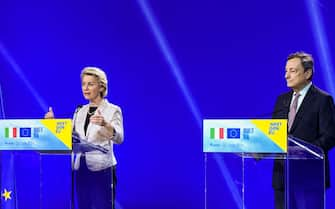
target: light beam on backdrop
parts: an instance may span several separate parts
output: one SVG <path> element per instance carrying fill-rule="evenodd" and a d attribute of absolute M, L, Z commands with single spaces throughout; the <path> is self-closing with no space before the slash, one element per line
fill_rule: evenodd
<path fill-rule="evenodd" d="M 0 43 L 0 52 L 1 54 L 9 64 L 14 71 L 17 75 L 23 82 L 26 86 L 30 92 L 36 100 L 38 104 L 42 109 L 44 111 L 46 111 L 48 107 L 46 104 L 46 102 L 44 100 L 38 93 L 34 88 L 23 72 L 23 71 L 8 52 L 1 42 Z"/>
<path fill-rule="evenodd" d="M 5 113 L 4 106 L 3 97 L 3 93 L 1 83 L 0 84 L 0 119 L 4 119 L 6 118 Z"/>
<path fill-rule="evenodd" d="M 321 13 L 320 6 L 322 8 L 321 1 L 317 0 L 305 0 L 305 3 L 310 21 L 311 29 L 314 39 L 318 54 L 318 58 L 320 61 L 320 65 L 322 69 L 322 73 L 327 89 L 334 98 L 335 94 L 335 85 L 334 83 L 335 77 L 333 74 L 334 70 L 334 66 L 332 62 L 330 49 L 328 40 L 327 35 Z M 328 9 L 328 6 L 323 8 Z"/>
<path fill-rule="evenodd" d="M 191 111 L 197 122 L 199 127 L 203 126 L 202 125 L 202 118 L 200 112 L 197 107 L 185 82 L 179 66 L 176 60 L 171 51 L 169 46 L 156 21 L 152 11 L 144 0 L 138 0 L 138 2 L 145 17 L 154 35 L 154 37 L 162 52 L 166 60 L 170 66 L 170 69 L 177 82 L 177 83 L 181 90 L 185 99 L 191 110 Z"/>
<path fill-rule="evenodd" d="M 318 57 L 320 61 L 320 65 L 322 68 L 323 75 L 326 85 L 327 89 L 331 94 L 331 95 L 335 96 L 335 87 L 334 83 L 335 77 L 333 76 L 334 68 L 331 58 L 331 55 L 328 43 L 323 21 L 321 15 L 320 9 L 318 4 L 320 4 L 319 0 L 305 0 L 306 5 L 309 16 L 312 29 L 311 30 L 313 34 L 316 46 L 318 53 Z"/>
<path fill-rule="evenodd" d="M 148 23 L 156 41 L 168 64 L 169 64 L 171 72 L 175 78 L 178 85 L 194 117 L 200 130 L 201 130 L 202 126 L 202 117 L 198 108 L 191 94 L 189 89 L 185 83 L 184 78 L 182 74 L 181 69 L 171 51 L 167 41 L 160 29 L 158 24 L 151 9 L 145 0 L 137 0 L 138 3 L 146 20 Z M 220 159 L 218 155 L 214 155 L 214 158 L 217 163 L 224 178 L 232 193 L 232 195 L 238 207 L 242 208 L 241 204 L 242 200 L 237 188 L 234 184 L 232 180 L 233 179 L 230 173 L 228 168 L 223 160 Z"/>

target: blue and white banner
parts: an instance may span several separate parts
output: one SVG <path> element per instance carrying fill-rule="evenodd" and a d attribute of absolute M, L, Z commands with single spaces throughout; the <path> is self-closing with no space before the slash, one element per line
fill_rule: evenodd
<path fill-rule="evenodd" d="M 253 120 L 245 119 L 227 119 L 221 120 L 205 119 L 203 122 L 203 152 L 234 152 L 238 153 L 242 152 L 251 153 L 287 153 L 287 120 L 269 119 L 257 119 Z"/>

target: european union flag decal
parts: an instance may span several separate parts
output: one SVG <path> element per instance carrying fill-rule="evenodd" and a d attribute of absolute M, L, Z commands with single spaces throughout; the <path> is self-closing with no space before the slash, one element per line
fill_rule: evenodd
<path fill-rule="evenodd" d="M 25 128 L 20 128 L 20 137 L 31 137 L 31 128 L 27 128 L 23 127 Z"/>
<path fill-rule="evenodd" d="M 239 139 L 240 137 L 240 129 L 238 128 L 227 128 L 227 138 L 234 138 Z"/>

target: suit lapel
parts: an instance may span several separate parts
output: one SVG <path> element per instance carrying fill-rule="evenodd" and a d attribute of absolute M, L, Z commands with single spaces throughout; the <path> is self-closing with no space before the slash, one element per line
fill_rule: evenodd
<path fill-rule="evenodd" d="M 312 85 L 305 96 L 305 97 L 302 102 L 295 117 L 295 121 L 294 119 L 290 132 L 293 132 L 299 124 L 300 120 L 301 121 L 304 114 L 304 113 L 309 106 L 311 106 L 310 103 L 313 102 L 314 92 L 314 86 Z"/>

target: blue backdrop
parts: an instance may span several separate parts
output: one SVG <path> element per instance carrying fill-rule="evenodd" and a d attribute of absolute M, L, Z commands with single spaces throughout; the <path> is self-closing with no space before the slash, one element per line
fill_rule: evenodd
<path fill-rule="evenodd" d="M 335 2 L 331 0 L 231 1 L 210 0 L 204 1 L 171 0 L 167 1 L 122 0 L 37 1 L 1 0 L 0 5 L 0 80 L 5 118 L 42 118 L 48 107 L 52 106 L 57 118 L 71 118 L 76 105 L 86 103 L 81 94 L 80 71 L 85 66 L 99 66 L 107 72 L 109 81 L 109 100 L 122 107 L 124 118 L 125 142 L 114 148 L 118 159 L 118 183 L 117 198 L 120 208 L 128 209 L 137 208 L 204 208 L 204 166 L 202 148 L 202 118 L 269 118 L 277 95 L 287 90 L 284 74 L 285 59 L 289 53 L 302 50 L 313 54 L 316 62 L 315 84 L 335 96 L 333 63 L 335 47 L 335 27 L 334 16 Z M 334 208 L 335 189 L 331 188 L 327 193 L 327 209 Z M 335 151 L 331 151 L 330 156 L 333 182 L 335 182 Z M 237 207 L 228 204 L 227 208 Z"/>

